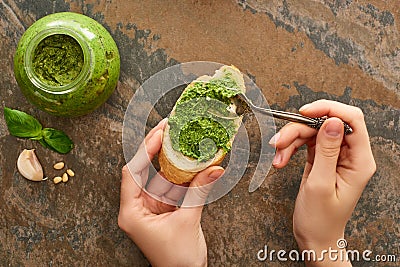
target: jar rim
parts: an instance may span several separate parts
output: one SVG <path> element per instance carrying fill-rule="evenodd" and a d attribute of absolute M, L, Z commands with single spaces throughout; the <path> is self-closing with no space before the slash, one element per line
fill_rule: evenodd
<path fill-rule="evenodd" d="M 39 32 L 29 43 L 26 49 L 26 52 L 24 56 L 24 67 L 27 71 L 26 72 L 29 79 L 33 84 L 37 88 L 48 93 L 55 94 L 64 94 L 69 93 L 75 90 L 80 82 L 86 80 L 90 73 L 91 58 L 91 54 L 88 46 L 83 37 L 79 33 L 68 28 L 62 27 L 56 27 L 52 28 L 49 28 Z M 70 37 L 74 39 L 79 45 L 82 51 L 83 55 L 83 65 L 77 77 L 70 83 L 64 85 L 58 86 L 54 86 L 46 83 L 41 80 L 34 71 L 32 66 L 36 48 L 45 39 L 54 35 L 65 35 Z"/>

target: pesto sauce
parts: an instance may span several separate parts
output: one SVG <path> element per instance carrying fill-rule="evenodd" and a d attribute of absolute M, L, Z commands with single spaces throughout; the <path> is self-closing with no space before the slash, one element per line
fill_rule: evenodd
<path fill-rule="evenodd" d="M 44 83 L 51 86 L 61 86 L 68 85 L 76 79 L 80 73 L 84 62 L 83 52 L 78 42 L 73 38 L 67 35 L 60 34 L 56 34 L 45 38 L 39 44 L 35 50 L 33 61 L 33 69 L 38 78 Z"/>
<path fill-rule="evenodd" d="M 212 158 L 219 149 L 223 149 L 225 152 L 229 152 L 231 148 L 230 141 L 231 137 L 235 134 L 236 128 L 233 120 L 224 119 L 209 113 L 210 109 L 214 113 L 226 116 L 231 116 L 227 109 L 231 102 L 231 98 L 240 92 L 225 88 L 237 88 L 238 86 L 229 73 L 223 78 L 215 79 L 208 82 L 196 82 L 188 86 L 177 102 L 174 115 L 169 118 L 170 134 L 172 145 L 174 150 L 179 151 L 186 156 L 203 161 Z"/>

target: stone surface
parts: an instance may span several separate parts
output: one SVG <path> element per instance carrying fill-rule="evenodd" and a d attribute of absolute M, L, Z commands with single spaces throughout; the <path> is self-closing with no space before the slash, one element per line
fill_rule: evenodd
<path fill-rule="evenodd" d="M 1 70 L 0 153 L 0 265 L 5 266 L 148 266 L 147 261 L 137 248 L 118 227 L 120 170 L 125 163 L 122 148 L 122 126 L 125 109 L 137 88 L 154 73 L 179 62 L 206 60 L 235 65 L 255 80 L 272 107 L 295 112 L 303 104 L 320 98 L 332 99 L 358 106 L 364 110 L 378 169 L 365 190 L 347 227 L 346 236 L 350 248 L 359 250 L 370 249 L 376 254 L 395 254 L 400 258 L 400 204 L 399 199 L 400 161 L 400 38 L 399 34 L 400 2 L 371 0 L 319 0 L 155 1 L 84 0 L 54 1 L 2 0 L 0 4 L 0 66 Z M 115 39 L 120 50 L 122 63 L 120 83 L 111 98 L 97 111 L 81 118 L 56 118 L 34 108 L 24 99 L 13 76 L 12 61 L 19 37 L 34 21 L 48 14 L 62 11 L 72 11 L 86 14 L 103 24 Z M 245 176 L 229 194 L 204 208 L 202 223 L 209 249 L 209 266 L 302 266 L 302 263 L 258 262 L 256 254 L 265 244 L 271 249 L 297 249 L 291 229 L 293 208 L 304 163 L 304 151 L 300 150 L 284 170 L 271 170 L 261 187 L 253 193 L 248 192 L 249 179 L 256 166 L 251 161 Z M 62 129 L 72 137 L 76 145 L 72 152 L 64 156 L 46 150 L 34 142 L 15 138 L 9 135 L 3 117 L 3 106 L 21 109 L 37 117 L 45 126 Z M 16 170 L 16 159 L 23 148 L 35 148 L 48 177 L 58 174 L 51 166 L 61 159 L 77 174 L 66 184 L 55 185 L 51 182 L 32 183 L 22 178 Z M 150 128 L 162 117 L 153 112 L 147 122 Z M 355 262 L 354 266 L 381 266 L 377 263 Z M 278 129 L 284 122 L 277 121 Z M 387 262 L 385 266 L 398 266 Z"/>

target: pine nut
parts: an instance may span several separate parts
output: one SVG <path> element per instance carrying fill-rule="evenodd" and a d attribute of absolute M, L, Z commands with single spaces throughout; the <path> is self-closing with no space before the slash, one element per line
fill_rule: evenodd
<path fill-rule="evenodd" d="M 68 182 L 68 174 L 66 173 L 64 173 L 62 177 L 62 182 L 64 182 L 64 183 Z"/>
<path fill-rule="evenodd" d="M 53 178 L 53 182 L 56 184 L 60 183 L 62 180 L 63 179 L 59 176 L 57 176 Z"/>
<path fill-rule="evenodd" d="M 65 165 L 64 162 L 59 162 L 53 165 L 53 167 L 54 169 L 59 170 L 63 169 Z"/>
<path fill-rule="evenodd" d="M 75 174 L 71 169 L 67 169 L 67 171 L 66 171 L 69 176 L 71 177 L 75 176 Z"/>

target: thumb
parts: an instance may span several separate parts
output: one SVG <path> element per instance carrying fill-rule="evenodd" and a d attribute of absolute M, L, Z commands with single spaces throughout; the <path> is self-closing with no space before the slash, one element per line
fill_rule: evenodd
<path fill-rule="evenodd" d="M 323 184 L 330 187 L 331 189 L 331 185 L 336 183 L 336 169 L 342 143 L 343 139 L 344 130 L 343 123 L 340 119 L 336 118 L 328 118 L 324 123 L 318 133 L 316 141 L 315 156 L 313 166 L 309 178 L 311 180 L 316 179 Z"/>
<path fill-rule="evenodd" d="M 189 213 L 192 215 L 201 215 L 202 209 L 208 195 L 212 188 L 214 184 L 213 182 L 224 174 L 224 170 L 221 166 L 212 166 L 200 172 L 195 176 L 190 185 L 187 191 L 183 201 L 181 211 Z"/>

